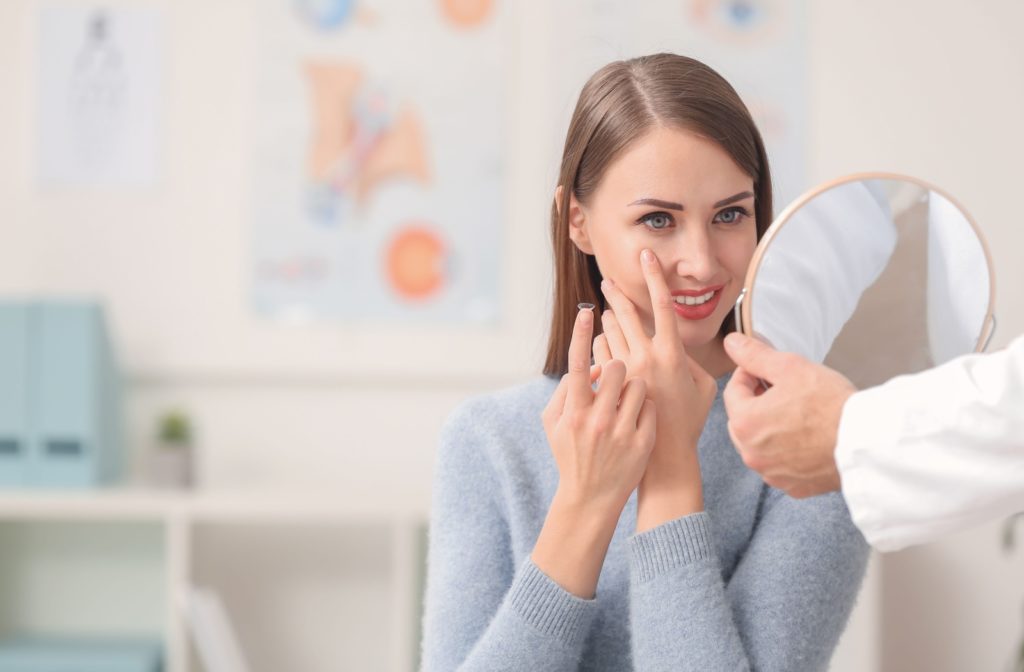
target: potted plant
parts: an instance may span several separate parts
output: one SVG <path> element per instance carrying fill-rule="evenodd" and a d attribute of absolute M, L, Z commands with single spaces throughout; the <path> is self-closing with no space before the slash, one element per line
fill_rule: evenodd
<path fill-rule="evenodd" d="M 191 422 L 186 414 L 179 410 L 169 410 L 160 416 L 158 420 L 155 445 L 150 456 L 150 480 L 153 485 L 160 487 L 184 488 L 192 485 L 192 468 L 193 434 Z"/>

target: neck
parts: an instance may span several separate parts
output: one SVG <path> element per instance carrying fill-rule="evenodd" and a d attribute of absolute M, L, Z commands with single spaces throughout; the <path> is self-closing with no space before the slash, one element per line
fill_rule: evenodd
<path fill-rule="evenodd" d="M 687 348 L 687 354 L 709 374 L 716 379 L 721 377 L 734 370 L 736 366 L 724 351 L 723 339 L 718 335 L 714 339 L 701 346 Z"/>

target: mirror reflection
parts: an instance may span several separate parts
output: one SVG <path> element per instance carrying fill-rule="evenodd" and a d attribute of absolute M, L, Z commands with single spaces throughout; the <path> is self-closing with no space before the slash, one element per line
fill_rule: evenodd
<path fill-rule="evenodd" d="M 798 199 L 777 218 L 753 259 L 740 309 L 743 328 L 781 350 L 793 352 L 842 372 L 860 388 L 879 384 L 897 375 L 921 371 L 983 347 L 994 329 L 992 279 L 988 252 L 969 214 L 945 193 L 914 178 L 880 174 L 876 176 L 850 176 L 825 185 Z"/>

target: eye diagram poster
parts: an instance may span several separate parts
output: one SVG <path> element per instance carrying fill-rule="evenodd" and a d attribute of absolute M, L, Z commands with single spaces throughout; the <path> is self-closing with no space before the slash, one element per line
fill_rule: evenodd
<path fill-rule="evenodd" d="M 44 6 L 38 14 L 36 98 L 37 114 L 37 170 L 40 183 L 49 186 L 147 186 L 155 181 L 157 169 L 160 76 L 163 32 L 160 14 L 152 8 L 122 7 L 92 7 L 84 4 Z"/>
<path fill-rule="evenodd" d="M 489 323 L 498 316 L 500 244 L 503 227 L 503 143 L 507 10 L 498 0 L 435 0 L 413 4 L 396 0 L 261 0 L 253 114 L 255 129 L 250 217 L 253 239 L 253 305 L 257 315 L 285 321 L 423 321 L 457 323 Z"/>

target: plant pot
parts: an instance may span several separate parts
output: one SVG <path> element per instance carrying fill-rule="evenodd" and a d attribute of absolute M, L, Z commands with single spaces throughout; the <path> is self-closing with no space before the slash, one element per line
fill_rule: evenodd
<path fill-rule="evenodd" d="M 192 487 L 193 483 L 192 449 L 188 444 L 174 443 L 157 443 L 150 452 L 148 470 L 148 479 L 151 485 L 156 487 L 180 489 Z"/>

